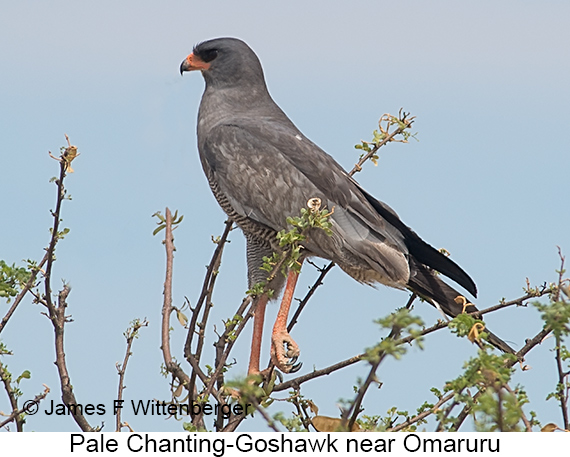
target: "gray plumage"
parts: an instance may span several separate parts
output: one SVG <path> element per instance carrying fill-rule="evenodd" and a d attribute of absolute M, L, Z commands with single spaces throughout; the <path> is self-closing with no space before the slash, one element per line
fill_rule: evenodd
<path fill-rule="evenodd" d="M 201 69 L 207 85 L 199 109 L 197 132 L 201 163 L 216 199 L 227 214 L 244 232 L 247 242 L 248 276 L 250 285 L 264 279 L 265 272 L 260 269 L 263 257 L 278 249 L 275 236 L 277 231 L 288 228 L 287 217 L 298 215 L 309 199 L 318 197 L 329 210 L 335 208 L 331 219 L 333 236 L 327 236 L 321 229 L 311 229 L 304 244 L 306 255 L 332 260 L 357 281 L 368 284 L 380 283 L 395 288 L 412 290 L 451 316 L 457 316 L 464 308 L 453 300 L 460 294 L 432 273 L 432 268 L 449 277 L 475 296 L 477 292 L 474 282 L 459 266 L 419 238 L 417 234 L 404 224 L 392 209 L 363 190 L 334 159 L 303 135 L 272 99 L 266 87 L 261 65 L 255 53 L 242 41 L 231 38 L 222 38 L 200 43 L 192 52 L 201 66 L 196 67 L 187 59 L 181 64 L 181 71 Z M 513 352 L 510 347 L 493 335 L 492 342 L 504 351 Z M 468 311 L 477 310 L 473 305 Z"/>

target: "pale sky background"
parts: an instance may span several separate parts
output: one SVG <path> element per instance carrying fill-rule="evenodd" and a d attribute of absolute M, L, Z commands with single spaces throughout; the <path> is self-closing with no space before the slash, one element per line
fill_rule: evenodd
<path fill-rule="evenodd" d="M 401 107 L 415 115 L 419 142 L 383 147 L 379 167 L 369 165 L 356 177 L 368 191 L 394 208 L 405 222 L 433 246 L 447 248 L 478 285 L 480 309 L 522 295 L 527 276 L 533 285 L 556 280 L 557 244 L 570 256 L 568 199 L 570 195 L 568 129 L 570 122 L 570 4 L 565 1 L 421 1 L 287 2 L 286 6 L 253 1 L 4 2 L 0 16 L 0 132 L 2 214 L 0 228 L 0 259 L 21 264 L 25 258 L 40 259 L 49 237 L 56 186 L 47 182 L 59 169 L 46 152 L 58 152 L 66 132 L 81 153 L 65 183 L 74 200 L 63 205 L 63 225 L 72 231 L 58 247 L 54 287 L 62 277 L 74 287 L 68 299 L 74 322 L 66 326 L 68 365 L 78 402 L 111 405 L 117 390 L 116 362 L 124 358 L 124 331 L 132 319 L 147 317 L 150 323 L 135 344 L 126 379 L 126 399 L 169 399 L 168 381 L 161 377 L 160 326 L 165 257 L 160 238 L 151 236 L 155 225 L 152 214 L 169 206 L 186 216 L 176 233 L 174 304 L 181 306 L 185 295 L 195 303 L 213 247 L 209 236 L 221 234 L 225 218 L 211 194 L 198 160 L 195 133 L 197 111 L 204 84 L 200 73 L 179 75 L 179 65 L 197 42 L 222 35 L 244 39 L 259 54 L 273 97 L 304 133 L 350 170 L 358 155 L 353 145 L 370 137 L 382 113 L 396 114 Z M 406 292 L 363 287 L 336 268 L 318 292 L 291 334 L 302 350 L 303 374 L 357 354 L 378 342 L 380 334 L 373 320 L 406 303 Z M 428 390 L 456 377 L 476 348 L 446 331 L 427 337 L 424 352 L 414 348 L 400 361 L 387 361 L 377 373 L 384 387 L 368 391 L 365 414 L 383 414 L 392 406 L 411 411 L 433 397 Z M 21 382 L 25 400 L 40 392 L 45 382 L 52 390 L 47 400 L 61 401 L 54 360 L 53 329 L 39 307 L 27 299 L 0 337 L 15 354 L 2 360 L 16 376 L 28 368 L 33 378 Z M 208 332 L 207 356 L 211 356 L 213 325 L 233 314 L 247 289 L 244 237 L 236 230 L 225 253 Z M 532 370 L 516 374 L 513 384 L 525 384 L 540 421 L 562 423 L 555 401 L 544 402 L 557 383 L 551 339 L 526 359 Z M 353 397 L 352 386 L 369 371 L 364 363 L 304 385 L 301 392 L 316 402 L 321 414 L 338 417 L 338 399 Z M 485 319 L 491 329 L 517 349 L 542 326 L 533 307 L 504 310 Z M 74 431 L 78 429 L 70 416 L 54 418 L 40 414 L 27 419 L 27 431 Z M 124 414 L 135 431 L 182 431 L 182 423 Z M 246 374 L 251 329 L 233 353 L 238 362 L 229 377 Z M 415 308 L 429 326 L 440 317 L 430 306 L 420 303 Z M 313 267 L 305 268 L 296 296 L 301 296 L 317 275 Z M 173 319 L 175 353 L 181 362 L 184 332 Z M 90 417 L 92 426 L 105 422 L 104 432 L 114 430 L 114 416 Z M 241 430 L 263 430 L 261 421 L 248 419 Z M 292 411 L 287 403 L 276 403 L 269 412 Z M 278 305 L 268 309 L 267 337 Z M 0 410 L 9 411 L 7 396 L 1 391 Z M 268 358 L 269 338 L 263 345 L 263 360 Z M 0 302 L 1 316 L 8 308 Z"/>

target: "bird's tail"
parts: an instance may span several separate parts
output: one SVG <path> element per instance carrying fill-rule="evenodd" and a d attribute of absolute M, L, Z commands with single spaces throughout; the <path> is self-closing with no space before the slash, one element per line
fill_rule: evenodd
<path fill-rule="evenodd" d="M 469 313 L 479 311 L 473 304 L 464 305 L 461 300 L 455 301 L 457 297 L 462 295 L 444 282 L 430 270 L 422 264 L 412 261 L 410 265 L 411 269 L 410 278 L 408 284 L 410 289 L 428 302 L 448 315 L 454 317 L 464 312 Z M 515 353 L 515 351 L 506 343 L 487 329 L 485 330 L 489 336 L 488 341 L 494 346 L 506 353 Z"/>

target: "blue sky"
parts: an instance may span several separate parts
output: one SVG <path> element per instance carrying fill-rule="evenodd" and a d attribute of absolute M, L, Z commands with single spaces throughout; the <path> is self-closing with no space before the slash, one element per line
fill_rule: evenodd
<path fill-rule="evenodd" d="M 212 197 L 198 160 L 195 135 L 196 114 L 204 83 L 199 74 L 178 75 L 179 64 L 197 42 L 222 35 L 243 38 L 260 56 L 272 96 L 303 132 L 349 169 L 359 157 L 353 145 L 370 137 L 380 115 L 403 108 L 416 116 L 417 142 L 383 148 L 379 167 L 368 166 L 356 177 L 368 191 L 394 208 L 403 220 L 432 245 L 448 249 L 456 261 L 476 280 L 480 294 L 476 303 L 482 308 L 521 295 L 527 276 L 533 285 L 556 280 L 557 244 L 569 255 L 569 150 L 565 133 L 570 120 L 568 3 L 559 1 L 399 2 L 372 1 L 344 2 L 289 2 L 281 7 L 265 2 L 130 1 L 89 3 L 20 1 L 4 4 L 0 22 L 0 117 L 1 191 L 4 203 L 0 228 L 0 258 L 10 263 L 29 258 L 40 259 L 48 240 L 55 189 L 48 181 L 58 170 L 46 151 L 57 152 L 68 134 L 81 153 L 66 184 L 73 200 L 65 204 L 62 219 L 71 232 L 58 247 L 55 279 L 63 278 L 74 287 L 68 301 L 74 322 L 67 327 L 67 355 L 78 401 L 110 404 L 116 395 L 116 362 L 124 357 L 123 332 L 132 318 L 147 317 L 150 323 L 137 341 L 127 376 L 127 398 L 168 398 L 168 384 L 160 375 L 160 321 L 165 255 L 150 215 L 169 206 L 186 216 L 176 233 L 174 304 L 197 299 L 206 265 L 213 249 L 209 236 L 222 233 L 224 216 Z M 304 371 L 322 367 L 371 347 L 381 336 L 372 321 L 406 302 L 407 293 L 361 286 L 338 270 L 332 272 L 291 335 L 300 344 Z M 425 351 L 414 349 L 400 362 L 389 361 L 378 373 L 384 387 L 367 395 L 366 412 L 382 414 L 393 405 L 412 411 L 430 396 L 429 390 L 458 375 L 462 364 L 476 349 L 445 331 L 427 339 Z M 27 300 L 0 336 L 15 355 L 4 359 L 15 374 L 29 368 L 33 377 L 22 385 L 26 396 L 32 397 L 47 383 L 52 389 L 49 399 L 59 400 L 51 327 L 39 308 Z M 226 251 L 215 297 L 212 325 L 233 314 L 246 290 L 244 237 L 236 230 Z M 515 382 L 527 385 L 533 406 L 543 423 L 560 421 L 554 402 L 543 402 L 556 383 L 549 342 L 529 356 L 530 371 L 517 374 Z M 337 416 L 339 398 L 351 398 L 356 377 L 367 374 L 364 363 L 305 386 L 302 392 L 318 404 L 321 414 Z M 487 318 L 488 326 L 516 348 L 541 328 L 535 309 L 508 309 Z M 28 431 L 72 431 L 77 428 L 69 417 L 55 419 L 38 416 L 28 419 Z M 181 430 L 179 423 L 125 416 L 135 430 Z M 236 349 L 235 375 L 246 373 L 249 334 Z M 440 317 L 431 307 L 420 303 L 415 309 L 429 325 Z M 305 268 L 298 295 L 316 278 L 315 270 Z M 185 333 L 176 324 L 173 345 L 181 347 Z M 0 393 L 0 410 L 9 411 L 7 397 Z M 268 310 L 267 333 L 278 307 Z M 255 430 L 261 422 L 251 421 L 243 429 Z M 112 428 L 113 416 L 107 415 L 105 430 Z M 262 351 L 268 358 L 269 340 Z M 272 412 L 288 407 L 280 403 Z"/>

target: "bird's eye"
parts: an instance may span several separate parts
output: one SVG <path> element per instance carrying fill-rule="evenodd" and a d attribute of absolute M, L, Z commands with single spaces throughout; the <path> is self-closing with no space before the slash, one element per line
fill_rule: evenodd
<path fill-rule="evenodd" d="M 211 50 L 206 50 L 200 53 L 200 57 L 201 57 L 203 61 L 207 63 L 212 61 L 217 57 L 218 53 L 219 52 L 215 49 L 209 49 Z"/>

